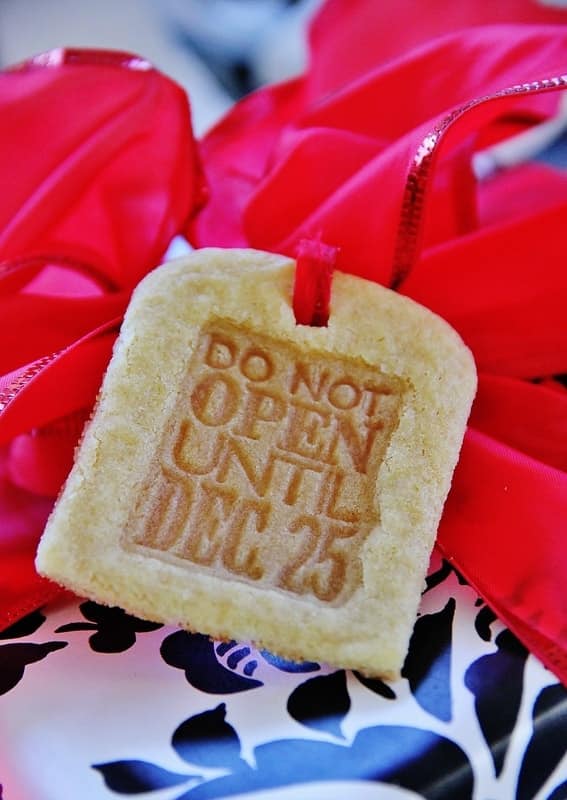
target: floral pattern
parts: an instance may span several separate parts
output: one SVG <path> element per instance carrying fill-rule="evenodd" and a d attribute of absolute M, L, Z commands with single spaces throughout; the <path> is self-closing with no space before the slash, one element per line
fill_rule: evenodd
<path fill-rule="evenodd" d="M 157 800 L 195 800 L 246 795 L 253 799 L 299 797 L 311 790 L 332 798 L 344 796 L 345 787 L 377 786 L 399 798 L 525 800 L 562 800 L 567 788 L 567 691 L 516 639 L 454 571 L 436 556 L 436 568 L 430 573 L 400 682 L 389 683 L 314 663 L 294 664 L 238 642 L 215 643 L 203 636 L 145 622 L 90 602 L 49 608 L 30 616 L 5 633 L 0 652 L 3 694 L 0 698 L 0 717 L 9 735 L 8 755 L 0 756 L 0 781 L 9 797 L 19 738 L 13 733 L 29 702 L 43 709 L 47 692 L 65 697 L 64 675 L 79 685 L 61 734 L 70 743 L 58 769 L 74 773 L 76 783 L 53 794 L 45 783 L 32 795 L 40 800 L 71 800 L 87 780 L 91 798 L 117 798 L 134 794 Z M 68 733 L 90 710 L 94 735 L 68 739 Z M 115 698 L 115 706 L 96 711 L 108 692 Z M 89 694 L 89 684 L 102 694 L 100 703 Z M 113 683 L 129 696 L 119 703 Z M 147 692 L 146 669 L 155 691 Z M 84 630 L 94 631 L 88 638 L 74 634 Z M 154 725 L 167 708 L 167 720 Z M 112 736 L 112 747 L 105 747 L 105 736 Z M 22 726 L 19 741 L 26 740 Z"/>
<path fill-rule="evenodd" d="M 125 613 L 122 609 L 115 607 L 106 607 L 91 601 L 86 601 L 80 605 L 80 611 L 87 622 L 73 622 L 62 625 L 57 629 L 57 633 L 88 630 L 94 632 L 89 638 L 89 644 L 93 651 L 103 653 L 120 653 L 135 645 L 137 633 L 147 632 L 159 629 L 161 624 L 145 621 Z"/>

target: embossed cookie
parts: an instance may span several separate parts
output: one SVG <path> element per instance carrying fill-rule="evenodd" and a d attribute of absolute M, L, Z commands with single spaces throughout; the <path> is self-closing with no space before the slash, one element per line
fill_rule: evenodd
<path fill-rule="evenodd" d="M 250 640 L 288 658 L 318 660 L 388 678 L 398 677 L 411 633 L 434 538 L 458 454 L 477 380 L 471 355 L 453 330 L 433 313 L 380 286 L 338 272 L 334 277 L 329 326 L 320 328 L 296 325 L 291 304 L 294 264 L 290 259 L 254 251 L 209 249 L 156 269 L 135 291 L 93 417 L 86 430 L 72 472 L 46 528 L 36 559 L 39 571 L 75 591 L 149 619 L 176 624 L 220 638 Z"/>

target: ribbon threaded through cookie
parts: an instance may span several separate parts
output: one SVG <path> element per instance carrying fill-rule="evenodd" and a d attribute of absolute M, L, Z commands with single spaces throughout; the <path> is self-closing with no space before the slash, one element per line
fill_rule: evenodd
<path fill-rule="evenodd" d="M 330 307 L 332 276 L 338 249 L 325 244 L 319 240 L 304 240 L 300 241 L 297 251 L 293 296 L 293 308 L 297 324 L 319 327 L 325 327 L 328 323 Z"/>

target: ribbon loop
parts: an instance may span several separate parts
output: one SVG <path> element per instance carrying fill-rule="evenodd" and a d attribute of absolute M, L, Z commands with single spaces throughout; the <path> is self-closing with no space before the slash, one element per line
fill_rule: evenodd
<path fill-rule="evenodd" d="M 297 255 L 293 295 L 293 308 L 297 324 L 308 325 L 318 327 L 325 327 L 329 320 L 332 276 L 338 250 L 317 240 L 303 240 L 299 243 Z"/>

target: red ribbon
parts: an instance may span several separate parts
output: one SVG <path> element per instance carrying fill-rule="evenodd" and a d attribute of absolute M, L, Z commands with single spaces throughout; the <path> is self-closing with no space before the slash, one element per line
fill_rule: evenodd
<path fill-rule="evenodd" d="M 567 506 L 567 389 L 549 376 L 567 372 L 567 272 L 564 268 L 567 180 L 561 172 L 540 164 L 520 167 L 477 184 L 472 167 L 475 153 L 554 114 L 565 81 L 567 34 L 565 27 L 505 26 L 474 28 L 422 44 L 431 35 L 451 31 L 453 10 L 428 16 L 429 0 L 411 9 L 415 24 L 406 25 L 403 4 L 327 0 L 312 29 L 310 68 L 302 78 L 257 92 L 239 103 L 200 145 L 211 197 L 203 209 L 204 189 L 186 101 L 180 89 L 140 59 L 122 54 L 58 51 L 0 76 L 0 100 L 4 123 L 0 135 L 0 171 L 7 187 L 0 196 L 0 443 L 5 443 L 0 488 L 1 626 L 53 596 L 53 585 L 40 581 L 30 568 L 36 541 L 50 505 L 38 493 L 53 491 L 67 470 L 79 418 L 90 410 L 123 312 L 133 287 L 161 258 L 174 233 L 184 230 L 195 245 L 255 246 L 296 256 L 300 241 L 316 242 L 301 252 L 293 306 L 301 321 L 324 321 L 326 300 L 318 286 L 329 287 L 330 266 L 396 287 L 448 319 L 472 347 L 480 373 L 479 393 L 439 535 L 440 547 L 511 629 L 567 683 L 567 560 L 561 540 Z M 522 21 L 559 21 L 562 13 L 520 0 L 508 0 L 497 13 Z M 496 21 L 486 4 L 458 3 L 460 18 L 472 23 Z"/>
<path fill-rule="evenodd" d="M 547 376 L 567 372 L 567 271 L 564 264 L 567 208 L 566 174 L 542 164 L 528 164 L 477 183 L 473 169 L 475 154 L 554 115 L 566 78 L 567 29 L 563 27 L 498 25 L 451 33 L 401 55 L 401 45 L 425 29 L 441 34 L 449 18 L 421 20 L 431 3 L 412 5 L 412 26 L 406 25 L 403 6 L 360 0 L 354 9 L 346 0 L 329 0 L 313 27 L 310 69 L 303 78 L 263 90 L 242 101 L 205 139 L 202 145 L 212 200 L 191 223 L 189 233 L 196 245 L 221 244 L 258 247 L 294 255 L 301 240 L 314 238 L 337 248 L 337 268 L 395 287 L 448 319 L 473 349 L 480 374 L 479 392 L 439 534 L 439 546 L 512 630 L 567 683 L 567 557 L 561 542 L 567 503 L 567 390 Z M 465 2 L 457 8 L 471 23 L 489 7 Z M 510 2 L 503 13 L 529 20 L 528 3 Z M 534 18 L 546 19 L 546 11 L 534 7 Z"/>
<path fill-rule="evenodd" d="M 294 288 L 292 301 L 296 322 L 300 324 L 318 327 L 327 326 L 330 310 L 332 272 L 336 263 L 337 249 L 313 240 L 302 240 L 298 247 L 296 258 Z"/>
<path fill-rule="evenodd" d="M 69 468 L 77 438 L 77 419 L 85 419 L 93 405 L 129 296 L 140 279 L 160 261 L 173 236 L 182 230 L 204 199 L 204 186 L 185 92 L 139 57 L 116 52 L 67 50 L 50 52 L 0 75 L 0 104 L 4 120 L 0 133 L 0 173 L 4 185 L 0 200 L 0 443 L 6 445 L 0 454 L 0 627 L 5 626 L 57 594 L 57 587 L 35 575 L 33 563 L 37 541 L 52 503 L 41 496 L 56 494 Z"/>

